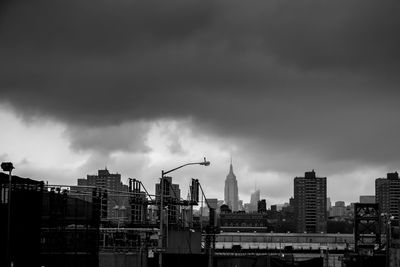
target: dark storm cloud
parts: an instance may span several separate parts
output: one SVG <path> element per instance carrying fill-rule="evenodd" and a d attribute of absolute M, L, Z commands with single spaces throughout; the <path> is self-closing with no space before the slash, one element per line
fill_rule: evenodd
<path fill-rule="evenodd" d="M 149 125 L 142 123 L 136 123 L 134 124 L 125 124 L 118 126 L 88 127 L 80 126 L 79 127 L 73 126 L 69 127 L 65 134 L 71 141 L 71 145 L 73 149 L 78 151 L 83 150 L 95 150 L 104 154 L 107 155 L 112 152 L 127 152 L 131 151 L 140 152 L 148 152 L 149 148 L 145 144 L 145 140 L 146 134 L 149 130 Z"/>
<path fill-rule="evenodd" d="M 166 118 L 192 118 L 200 131 L 237 138 L 260 154 L 267 149 L 274 152 L 278 163 L 283 158 L 295 158 L 306 153 L 316 162 L 351 160 L 365 162 L 398 162 L 399 158 L 396 149 L 400 144 L 397 134 L 400 124 L 397 118 L 399 113 L 398 96 L 400 57 L 400 30 L 399 3 L 382 3 L 375 1 L 308 1 L 304 2 L 282 1 L 126 1 L 87 1 L 9 1 L 4 4 L 0 24 L 0 99 L 25 116 L 40 115 L 49 116 L 78 127 L 113 127 L 132 121 L 147 121 Z M 95 147 L 97 138 L 87 139 L 83 132 L 71 130 L 73 146 L 82 148 Z M 124 146 L 122 140 L 104 145 L 107 151 L 117 150 Z M 135 144 L 132 149 L 145 149 Z M 102 140 L 104 136 L 95 135 Z"/>

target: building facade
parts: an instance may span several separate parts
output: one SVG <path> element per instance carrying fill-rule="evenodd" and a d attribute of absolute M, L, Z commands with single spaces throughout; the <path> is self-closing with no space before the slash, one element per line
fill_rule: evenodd
<path fill-rule="evenodd" d="M 8 218 L 10 205 L 9 198 L 9 175 L 5 173 L 0 172 L 0 266 L 10 266 L 10 262 L 13 262 L 14 266 L 40 266 L 41 228 L 42 197 L 44 192 L 44 182 L 37 181 L 12 175 L 11 196 L 11 209 L 10 218 Z M 7 247 L 9 248 L 10 254 L 7 254 Z M 7 242 L 7 235 L 9 235 L 9 241 Z"/>
<path fill-rule="evenodd" d="M 334 206 L 331 208 L 330 215 L 332 217 L 341 218 L 345 217 L 346 213 L 346 209 L 345 202 L 343 201 L 336 201 Z"/>
<path fill-rule="evenodd" d="M 239 201 L 238 192 L 237 180 L 235 175 L 233 172 L 233 167 L 231 162 L 230 166 L 230 170 L 226 178 L 225 183 L 224 194 L 224 198 L 225 204 L 227 204 L 232 211 L 238 211 L 239 207 L 238 206 Z"/>
<path fill-rule="evenodd" d="M 361 195 L 359 198 L 359 202 L 361 203 L 370 204 L 374 204 L 376 203 L 375 198 L 375 196 L 373 195 Z"/>
<path fill-rule="evenodd" d="M 256 190 L 251 194 L 250 203 L 250 208 L 249 212 L 257 212 L 257 207 L 258 203 L 260 200 L 260 190 Z"/>
<path fill-rule="evenodd" d="M 257 213 L 266 213 L 267 211 L 267 207 L 266 200 L 264 199 L 260 200 L 259 200 L 257 204 Z"/>
<path fill-rule="evenodd" d="M 102 215 L 102 220 L 106 219 L 110 221 L 115 222 L 121 223 L 130 221 L 130 209 L 129 198 L 127 194 L 129 190 L 128 186 L 123 184 L 121 180 L 121 174 L 115 173 L 116 174 L 111 173 L 106 169 L 102 170 L 98 170 L 98 175 L 87 175 L 87 179 L 78 179 L 77 182 L 78 186 L 88 186 L 97 188 L 107 192 L 108 196 L 106 201 L 107 209 L 107 214 L 105 219 Z"/>
<path fill-rule="evenodd" d="M 327 229 L 327 213 L 326 209 L 327 195 L 326 177 L 317 177 L 315 171 L 313 170 L 310 172 L 306 172 L 304 177 L 294 177 L 294 209 L 297 228 L 297 232 L 302 233 L 302 232 L 313 233 L 326 233 Z"/>
<path fill-rule="evenodd" d="M 264 232 L 268 230 L 268 218 L 267 214 L 263 213 L 254 213 L 248 214 L 250 213 L 240 212 L 236 212 L 232 213 L 228 212 L 221 213 L 219 219 L 219 224 L 222 231 L 227 232 L 238 232 L 236 231 L 245 232 L 253 232 L 255 231 L 260 232 Z"/>
<path fill-rule="evenodd" d="M 399 221 L 399 212 L 400 190 L 400 181 L 398 173 L 394 172 L 395 173 L 387 173 L 387 178 L 377 178 L 375 181 L 375 189 L 376 201 L 379 205 L 380 213 L 386 213 L 390 214 L 395 217 L 395 220 Z"/>

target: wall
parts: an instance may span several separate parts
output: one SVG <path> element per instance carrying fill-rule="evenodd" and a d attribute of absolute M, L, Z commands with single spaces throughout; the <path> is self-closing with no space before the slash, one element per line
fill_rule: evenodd
<path fill-rule="evenodd" d="M 99 255 L 99 267 L 146 267 L 147 265 L 147 251 L 143 253 L 142 252 L 142 256 L 138 253 L 128 253 L 108 252 L 101 252 Z"/>

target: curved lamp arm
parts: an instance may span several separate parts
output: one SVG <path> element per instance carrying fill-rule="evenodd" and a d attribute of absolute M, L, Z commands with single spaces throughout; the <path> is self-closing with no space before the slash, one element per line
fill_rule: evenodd
<path fill-rule="evenodd" d="M 191 165 L 198 165 L 209 166 L 210 164 L 210 162 L 206 160 L 205 156 L 203 162 L 198 162 L 188 163 L 175 168 L 167 171 L 162 170 L 162 177 L 167 174 L 179 169 L 186 166 Z"/>

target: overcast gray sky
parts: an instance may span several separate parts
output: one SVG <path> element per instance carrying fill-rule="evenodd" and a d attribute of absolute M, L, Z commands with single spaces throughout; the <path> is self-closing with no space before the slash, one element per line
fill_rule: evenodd
<path fill-rule="evenodd" d="M 257 186 L 269 204 L 284 202 L 293 194 L 293 178 L 313 169 L 321 176 L 328 177 L 328 195 L 334 200 L 357 201 L 360 194 L 374 194 L 374 179 L 400 169 L 399 111 L 400 57 L 400 3 L 375 1 L 229 1 L 189 0 L 181 1 L 85 0 L 52 0 L 18 1 L 7 0 L 0 3 L 0 122 L 1 126 L 0 159 L 14 161 L 16 174 L 54 183 L 76 183 L 76 179 L 93 173 L 106 165 L 110 171 L 121 173 L 125 183 L 128 177 L 140 178 L 152 192 L 162 169 L 166 170 L 187 162 L 201 161 L 204 155 L 211 161 L 211 167 L 192 166 L 175 173 L 173 179 L 180 183 L 183 195 L 187 194 L 190 177 L 200 178 L 208 196 L 223 199 L 223 186 L 232 155 L 238 181 L 240 198 L 249 203 L 250 192 Z"/>

